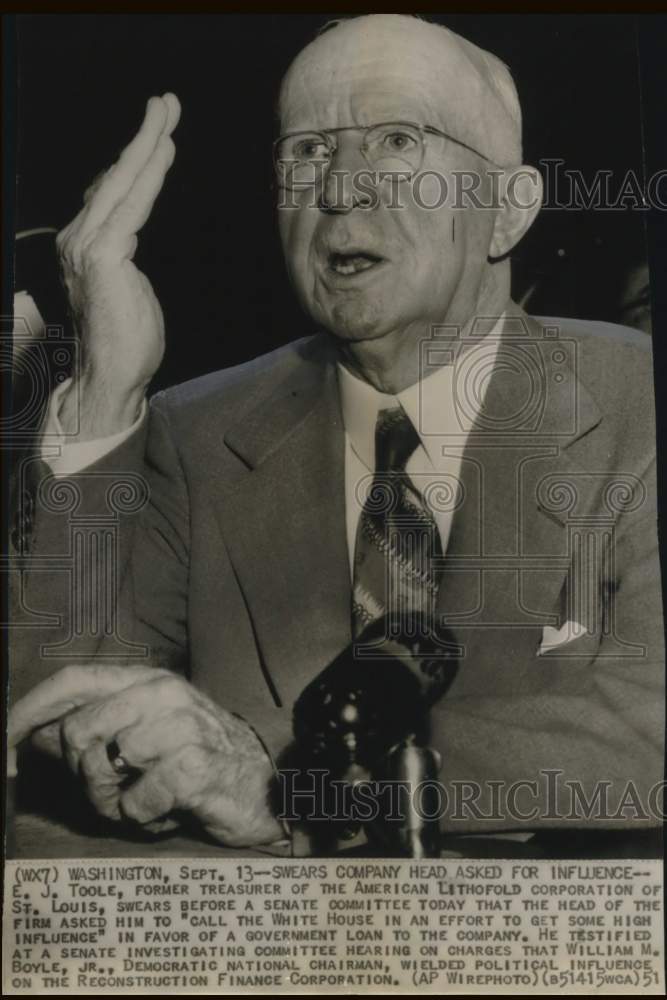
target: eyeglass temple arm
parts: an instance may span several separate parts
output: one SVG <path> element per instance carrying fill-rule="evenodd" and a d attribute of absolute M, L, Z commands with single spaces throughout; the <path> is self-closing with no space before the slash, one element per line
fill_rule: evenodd
<path fill-rule="evenodd" d="M 487 162 L 495 166 L 499 166 L 495 162 L 475 148 L 468 144 L 447 133 L 432 126 L 423 126 L 423 132 L 430 134 L 434 134 L 450 140 L 477 155 Z"/>

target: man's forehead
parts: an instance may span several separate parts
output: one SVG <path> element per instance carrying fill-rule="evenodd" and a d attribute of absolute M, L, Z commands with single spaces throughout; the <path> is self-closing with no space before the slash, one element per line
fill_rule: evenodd
<path fill-rule="evenodd" d="M 431 81 L 405 71 L 387 69 L 386 63 L 379 58 L 375 66 L 366 64 L 362 67 L 347 66 L 345 74 L 331 74 L 326 80 L 318 73 L 304 73 L 296 84 L 289 88 L 281 105 L 281 128 L 285 131 L 303 128 L 330 128 L 371 124 L 382 121 L 407 120 L 439 127 L 446 131 L 447 108 L 437 96 Z"/>
<path fill-rule="evenodd" d="M 482 139 L 486 144 L 476 146 L 499 163 L 520 163 L 520 112 L 509 73 L 497 58 L 479 49 L 445 29 L 404 15 L 372 15 L 344 21 L 319 36 L 297 56 L 284 79 L 280 99 L 281 130 L 305 128 L 333 128 L 396 119 L 406 119 L 438 127 L 475 147 L 474 139 Z"/>

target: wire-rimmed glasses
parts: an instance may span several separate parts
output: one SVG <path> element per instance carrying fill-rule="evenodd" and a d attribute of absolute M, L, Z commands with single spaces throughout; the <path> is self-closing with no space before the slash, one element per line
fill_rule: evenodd
<path fill-rule="evenodd" d="M 403 121 L 379 123 L 367 126 L 352 126 L 323 130 L 303 130 L 288 132 L 278 137 L 274 143 L 274 162 L 280 185 L 292 190 L 305 188 L 320 183 L 337 149 L 337 134 L 346 131 L 359 131 L 363 133 L 360 150 L 369 168 L 381 178 L 385 175 L 407 180 L 419 172 L 423 163 L 428 135 L 436 135 L 464 147 L 488 162 L 493 162 L 478 150 L 445 132 L 432 126 Z"/>

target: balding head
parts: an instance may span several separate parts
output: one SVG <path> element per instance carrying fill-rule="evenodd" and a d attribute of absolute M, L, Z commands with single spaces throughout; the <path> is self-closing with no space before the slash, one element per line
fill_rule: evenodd
<path fill-rule="evenodd" d="M 279 225 L 288 268 L 300 298 L 311 316 L 342 342 L 344 352 L 376 387 L 392 392 L 418 379 L 420 345 L 436 326 L 462 329 L 478 315 L 499 315 L 509 299 L 510 267 L 507 255 L 531 223 L 540 206 L 538 172 L 518 167 L 521 161 L 521 117 L 516 93 L 507 68 L 496 58 L 444 28 L 406 15 L 369 15 L 341 22 L 322 33 L 297 56 L 285 78 L 280 96 L 281 138 L 276 148 L 279 184 L 290 196 L 279 201 Z M 512 189 L 519 199 L 507 194 L 517 175 L 522 183 Z M 521 186 L 532 187 L 530 207 Z"/>
<path fill-rule="evenodd" d="M 279 98 L 282 131 L 367 124 L 385 120 L 410 120 L 440 128 L 502 167 L 521 164 L 521 113 L 516 91 L 508 69 L 499 59 L 445 28 L 408 15 L 376 14 L 341 21 L 321 34 L 296 57 L 285 77 Z"/>

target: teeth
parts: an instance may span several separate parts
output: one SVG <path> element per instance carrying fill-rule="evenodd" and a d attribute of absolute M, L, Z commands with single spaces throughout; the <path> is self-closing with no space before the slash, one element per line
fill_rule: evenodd
<path fill-rule="evenodd" d="M 363 255 L 358 255 L 350 257 L 344 257 L 340 255 L 335 255 L 331 264 L 333 270 L 342 275 L 351 275 L 368 269 L 378 262 Z"/>

